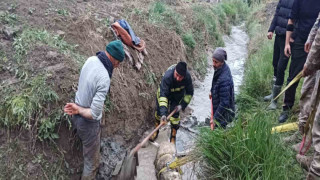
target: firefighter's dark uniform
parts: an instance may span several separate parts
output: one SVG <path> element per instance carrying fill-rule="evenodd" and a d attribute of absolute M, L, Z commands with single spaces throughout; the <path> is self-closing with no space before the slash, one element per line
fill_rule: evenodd
<path fill-rule="evenodd" d="M 157 109 L 155 113 L 156 122 L 156 126 L 160 125 L 160 120 L 163 115 L 167 116 L 171 112 L 175 109 L 176 106 L 181 105 L 183 111 L 191 101 L 193 94 L 193 86 L 191 77 L 189 72 L 187 71 L 185 76 L 183 80 L 179 82 L 175 80 L 174 76 L 175 66 L 177 65 L 171 65 L 165 73 L 163 77 L 159 88 L 158 88 L 156 101 Z M 176 112 L 170 119 L 171 125 L 171 129 L 170 142 L 175 143 L 175 139 L 176 133 L 179 128 L 180 123 L 180 119 L 179 112 Z M 155 140 L 157 138 L 159 131 L 152 136 L 151 140 Z"/>

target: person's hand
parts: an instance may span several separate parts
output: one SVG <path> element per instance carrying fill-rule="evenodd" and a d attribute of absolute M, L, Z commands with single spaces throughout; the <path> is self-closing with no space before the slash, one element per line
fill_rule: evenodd
<path fill-rule="evenodd" d="M 305 77 L 313 74 L 314 73 L 311 69 L 310 71 L 310 68 L 307 68 L 309 67 L 305 64 L 302 71 L 302 77 Z"/>
<path fill-rule="evenodd" d="M 175 112 L 179 112 L 182 108 L 182 107 L 183 106 L 180 105 L 176 106 L 177 111 Z"/>
<path fill-rule="evenodd" d="M 164 115 L 163 115 L 160 120 L 161 120 L 161 121 L 166 123 L 167 121 L 167 117 Z"/>
<path fill-rule="evenodd" d="M 307 53 L 309 53 L 309 52 L 311 48 L 311 43 L 310 42 L 306 42 L 304 47 L 304 51 Z"/>
<path fill-rule="evenodd" d="M 291 55 L 291 49 L 290 44 L 286 44 L 285 47 L 284 52 L 285 56 L 290 57 Z"/>
<path fill-rule="evenodd" d="M 270 41 L 271 40 L 273 36 L 273 32 L 268 32 L 267 37 Z"/>
<path fill-rule="evenodd" d="M 209 99 L 213 98 L 212 97 L 212 94 L 210 92 L 209 94 Z"/>
<path fill-rule="evenodd" d="M 64 108 L 64 112 L 69 115 L 72 115 L 79 114 L 79 109 L 80 109 L 78 105 L 74 103 L 67 103 Z"/>

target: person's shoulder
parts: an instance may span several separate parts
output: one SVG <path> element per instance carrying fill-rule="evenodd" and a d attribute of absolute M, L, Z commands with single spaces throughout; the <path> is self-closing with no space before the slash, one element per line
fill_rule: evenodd
<path fill-rule="evenodd" d="M 98 57 L 96 56 L 92 56 L 90 57 L 85 61 L 84 66 L 86 65 L 95 63 L 99 61 Z"/>
<path fill-rule="evenodd" d="M 191 74 L 188 69 L 186 72 L 186 79 L 193 81 L 192 80 Z"/>
<path fill-rule="evenodd" d="M 174 68 L 175 67 L 171 67 L 167 69 L 163 76 L 165 78 L 171 78 L 173 76 Z"/>
<path fill-rule="evenodd" d="M 223 69 L 222 73 L 220 77 L 221 77 L 220 80 L 221 81 L 230 81 L 230 78 L 232 81 L 232 76 L 231 71 L 228 65 L 226 63 Z"/>

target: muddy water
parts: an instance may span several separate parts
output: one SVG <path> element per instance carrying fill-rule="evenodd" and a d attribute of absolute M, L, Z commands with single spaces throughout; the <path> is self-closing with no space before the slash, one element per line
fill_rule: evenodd
<path fill-rule="evenodd" d="M 207 75 L 202 82 L 197 85 L 194 92 L 194 96 L 189 107 L 193 110 L 192 114 L 181 122 L 182 128 L 179 129 L 177 136 L 177 153 L 184 153 L 189 151 L 193 144 L 196 134 L 189 131 L 197 132 L 195 127 L 205 125 L 207 119 L 207 124 L 211 114 L 211 102 L 208 96 L 211 88 L 211 84 L 214 72 L 212 65 L 211 55 L 212 49 L 208 54 L 208 62 L 209 66 Z M 225 43 L 225 47 L 224 48 L 227 52 L 227 60 L 226 62 L 229 66 L 233 77 L 235 94 L 239 94 L 239 87 L 242 83 L 244 68 L 244 64 L 247 57 L 247 44 L 249 39 L 244 29 L 244 24 L 243 24 L 239 26 L 233 26 L 231 32 L 230 36 L 224 36 L 223 39 Z M 196 179 L 194 171 L 190 170 L 195 165 L 191 164 L 188 164 L 181 169 L 184 171 L 183 179 Z"/>

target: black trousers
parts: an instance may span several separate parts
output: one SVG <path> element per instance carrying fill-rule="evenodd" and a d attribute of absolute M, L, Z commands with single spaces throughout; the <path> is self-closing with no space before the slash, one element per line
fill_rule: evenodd
<path fill-rule="evenodd" d="M 304 48 L 305 40 L 301 40 L 298 36 L 292 44 L 291 42 L 291 54 L 292 54 L 291 58 L 291 62 L 289 71 L 289 75 L 287 80 L 287 84 L 291 82 L 295 77 L 295 76 L 301 72 L 306 61 L 307 55 L 307 54 L 304 50 Z M 283 110 L 287 110 L 292 108 L 294 104 L 295 99 L 296 89 L 299 83 L 299 81 L 298 81 L 289 88 L 286 90 L 285 94 Z"/>
<path fill-rule="evenodd" d="M 274 44 L 273 59 L 274 77 L 275 75 L 276 79 L 275 85 L 282 86 L 284 82 L 285 70 L 286 70 L 289 59 L 289 58 L 284 55 L 285 40 L 285 36 L 277 35 L 276 35 Z"/>

